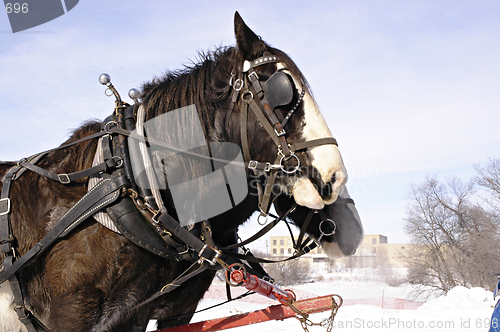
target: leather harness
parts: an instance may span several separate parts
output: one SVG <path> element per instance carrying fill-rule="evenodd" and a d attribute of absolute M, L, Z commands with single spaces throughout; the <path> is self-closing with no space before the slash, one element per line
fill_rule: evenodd
<path fill-rule="evenodd" d="M 4 255 L 3 267 L 0 271 L 0 284 L 8 280 L 13 291 L 17 314 L 29 332 L 49 331 L 30 311 L 26 293 L 19 282 L 17 272 L 32 262 L 42 253 L 51 248 L 55 241 L 66 236 L 81 223 L 99 211 L 106 211 L 122 235 L 136 245 L 166 259 L 185 260 L 193 262 L 190 268 L 178 278 L 145 301 L 136 306 L 137 308 L 179 287 L 183 282 L 209 268 L 227 268 L 231 264 L 245 260 L 252 266 L 246 268 L 255 275 L 269 277 L 258 263 L 263 262 L 277 262 L 254 257 L 251 253 L 242 256 L 234 251 L 253 241 L 265 234 L 280 221 L 285 219 L 295 208 L 283 212 L 256 234 L 245 241 L 224 247 L 220 247 L 212 241 L 210 225 L 206 220 L 189 232 L 170 215 L 160 209 L 149 188 L 147 176 L 133 176 L 126 137 L 139 138 L 152 145 L 156 144 L 179 153 L 194 155 L 201 158 L 214 158 L 181 149 L 138 135 L 134 132 L 138 105 L 131 106 L 121 101 L 117 92 L 117 100 L 114 114 L 104 121 L 102 131 L 76 141 L 22 160 L 8 170 L 2 180 L 3 184 L 0 199 L 0 247 Z M 303 90 L 296 104 L 283 121 L 279 121 L 274 112 L 274 107 L 285 105 L 291 102 L 292 82 L 278 72 L 261 84 L 254 68 L 264 64 L 280 62 L 276 56 L 266 55 L 251 62 L 245 61 L 243 68 L 243 80 L 239 78 L 229 84 L 233 89 L 231 100 L 233 106 L 239 106 L 241 113 L 241 139 L 246 167 L 257 175 L 264 173 L 269 174 L 265 185 L 259 184 L 259 207 L 262 216 L 268 217 L 273 186 L 280 170 L 290 174 L 295 173 L 299 165 L 293 167 L 291 172 L 282 163 L 296 157 L 294 152 L 325 144 L 337 144 L 335 138 L 325 138 L 288 145 L 284 126 L 302 100 Z M 20 177 L 27 169 L 61 184 L 66 184 L 97 174 L 101 175 L 100 181 L 93 187 L 68 211 L 42 240 L 19 258 L 13 245 L 15 241 L 10 224 L 10 214 L 12 210 L 10 195 L 11 183 Z M 102 139 L 104 162 L 85 170 L 69 174 L 56 174 L 40 167 L 35 164 L 49 153 L 98 137 Z M 251 160 L 247 132 L 248 108 L 252 111 L 278 148 L 278 154 L 274 163 Z M 311 210 L 307 216 L 296 244 L 296 254 L 284 260 L 294 259 L 314 249 L 320 244 L 310 238 L 302 240 L 310 220 L 316 211 Z M 232 110 L 232 106 L 226 116 L 226 124 Z M 325 222 L 327 217 L 320 213 Z M 354 203 L 350 199 L 344 202 Z"/>

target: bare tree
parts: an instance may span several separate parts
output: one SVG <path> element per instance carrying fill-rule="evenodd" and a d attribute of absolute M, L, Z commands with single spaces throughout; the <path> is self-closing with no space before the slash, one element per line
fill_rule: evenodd
<path fill-rule="evenodd" d="M 298 259 L 281 262 L 269 264 L 265 264 L 264 268 L 275 281 L 276 284 L 282 286 L 290 286 L 307 281 L 311 275 L 310 266 L 307 261 Z"/>
<path fill-rule="evenodd" d="M 490 194 L 491 199 L 486 199 L 486 200 L 492 208 L 492 209 L 496 214 L 498 219 L 500 212 L 500 157 L 495 159 L 488 159 L 484 165 L 479 164 L 474 166 L 478 174 L 476 178 L 477 183 Z"/>
<path fill-rule="evenodd" d="M 469 287 L 474 286 L 489 288 L 493 286 L 493 275 L 500 259 L 500 255 L 498 219 L 496 215 L 482 206 L 480 197 L 477 193 L 477 181 L 463 182 L 456 178 L 449 179 L 443 183 L 436 178 L 427 178 L 421 186 L 413 186 L 411 192 L 411 202 L 407 210 L 405 221 L 405 230 L 415 246 L 405 254 L 405 258 L 409 265 L 409 279 L 411 283 L 422 285 L 437 292 L 444 293 L 456 286 L 460 285 Z"/>

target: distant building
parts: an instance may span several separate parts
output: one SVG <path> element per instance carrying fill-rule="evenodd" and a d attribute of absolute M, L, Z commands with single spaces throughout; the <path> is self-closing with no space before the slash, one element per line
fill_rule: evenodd
<path fill-rule="evenodd" d="M 405 267 L 407 266 L 403 259 L 403 254 L 413 245 L 409 244 L 389 244 L 386 236 L 378 234 L 374 235 L 365 235 L 362 242 L 354 255 L 337 259 L 331 259 L 323 252 L 321 247 L 315 249 L 302 257 L 307 259 L 314 264 L 328 263 L 341 267 Z M 290 236 L 270 236 L 269 254 L 272 256 L 291 256 L 295 251 L 292 240 Z M 295 237 L 295 242 L 298 240 Z"/>
<path fill-rule="evenodd" d="M 270 236 L 270 254 L 274 256 L 285 256 L 292 255 L 295 250 L 293 246 L 293 242 L 290 236 Z M 321 254 L 322 252 L 321 248 L 316 248 L 309 254 Z M 294 240 L 297 241 L 298 237 L 295 237 Z"/>
<path fill-rule="evenodd" d="M 378 235 L 365 235 L 362 242 L 353 256 L 344 258 L 344 260 L 351 260 L 347 263 L 356 267 L 379 267 L 383 266 L 400 267 L 406 267 L 406 264 L 403 259 L 403 254 L 413 245 L 409 244 L 392 244 L 388 243 L 388 238 L 385 236 L 377 234 Z"/>

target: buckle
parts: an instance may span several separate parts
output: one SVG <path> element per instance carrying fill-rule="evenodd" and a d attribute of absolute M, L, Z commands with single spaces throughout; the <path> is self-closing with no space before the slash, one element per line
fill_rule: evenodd
<path fill-rule="evenodd" d="M 284 129 L 282 128 L 280 132 L 279 133 L 275 127 L 274 130 L 278 137 L 280 137 L 286 135 L 286 133 Z"/>
<path fill-rule="evenodd" d="M 64 174 L 57 174 L 58 179 L 60 183 L 65 184 L 67 184 L 71 182 L 71 181 L 68 175 L 63 173 Z"/>
<path fill-rule="evenodd" d="M 25 319 L 29 317 L 29 312 L 24 305 L 19 305 L 14 308 L 14 310 L 17 314 L 19 319 L 21 320 Z"/>
<path fill-rule="evenodd" d="M 262 172 L 262 171 L 267 172 L 271 170 L 271 168 L 280 168 L 281 166 L 282 165 L 277 165 L 277 167 L 273 167 L 276 165 L 272 165 L 268 162 L 265 163 L 265 167 L 262 169 L 258 169 L 259 163 L 258 161 L 252 160 L 248 162 L 248 169 L 254 170 L 258 170 L 257 169 Z"/>
<path fill-rule="evenodd" d="M 311 250 L 310 246 L 304 246 L 306 247 L 302 248 L 302 250 L 305 254 L 309 254 L 307 253 L 311 252 L 312 248 Z"/>
<path fill-rule="evenodd" d="M 185 250 L 181 252 L 179 252 L 177 253 L 181 256 L 190 252 L 191 248 L 189 246 L 185 245 Z"/>
<path fill-rule="evenodd" d="M 156 224 L 157 224 L 161 223 L 159 222 L 159 218 L 161 215 L 162 214 L 160 210 L 158 211 L 157 211 L 155 215 L 152 217 L 152 221 Z M 147 203 L 146 204 L 147 206 Z"/>
<path fill-rule="evenodd" d="M 221 251 L 218 250 L 210 247 L 206 244 L 205 244 L 200 251 L 198 255 L 199 255 L 199 257 L 198 264 L 202 265 L 205 261 L 207 262 L 211 265 L 214 266 L 218 263 L 217 261 L 219 258 L 221 254 Z M 202 256 L 205 251 L 208 247 L 216 253 L 214 257 L 211 260 L 203 256 Z"/>
<path fill-rule="evenodd" d="M 255 70 L 253 70 L 248 74 L 248 78 L 251 78 L 253 75 L 257 81 L 259 78 L 259 77 Z"/>
<path fill-rule="evenodd" d="M 252 160 L 248 162 L 248 169 L 256 170 L 254 169 L 256 169 L 258 165 L 258 161 Z"/>
<path fill-rule="evenodd" d="M 9 214 L 11 209 L 11 202 L 10 198 L 2 198 L 4 199 L 0 199 L 0 211 L 1 209 L 0 216 L 1 216 Z"/>

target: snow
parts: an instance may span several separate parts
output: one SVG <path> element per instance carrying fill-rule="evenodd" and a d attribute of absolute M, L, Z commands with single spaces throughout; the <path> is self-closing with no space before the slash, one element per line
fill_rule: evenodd
<path fill-rule="evenodd" d="M 494 304 L 492 292 L 479 288 L 454 287 L 447 295 L 425 301 L 421 298 L 413 299 L 410 296 L 414 286 L 405 284 L 395 287 L 390 286 L 382 281 L 374 280 L 372 271 L 371 280 L 367 277 L 366 270 L 348 273 L 335 273 L 323 274 L 322 280 L 289 287 L 296 292 L 298 300 L 324 295 L 339 294 L 344 300 L 344 304 L 339 310 L 334 322 L 332 331 L 419 331 L 465 331 L 470 332 L 477 331 L 486 332 L 489 328 L 489 322 Z M 258 295 L 250 296 L 194 315 L 192 323 L 262 309 L 278 303 Z M 259 330 L 259 332 L 302 331 L 300 322 L 292 317 L 282 321 L 271 321 L 227 330 L 242 332 Z M 223 302 L 225 298 L 225 287 L 223 282 L 216 279 L 197 309 L 202 309 Z M 329 312 L 310 315 L 311 321 L 317 322 L 329 317 Z M 308 331 L 326 331 L 325 327 L 311 326 Z M 237 288 L 233 292 L 234 297 L 245 291 Z M 403 302 L 406 303 L 405 309 L 393 309 Z"/>

